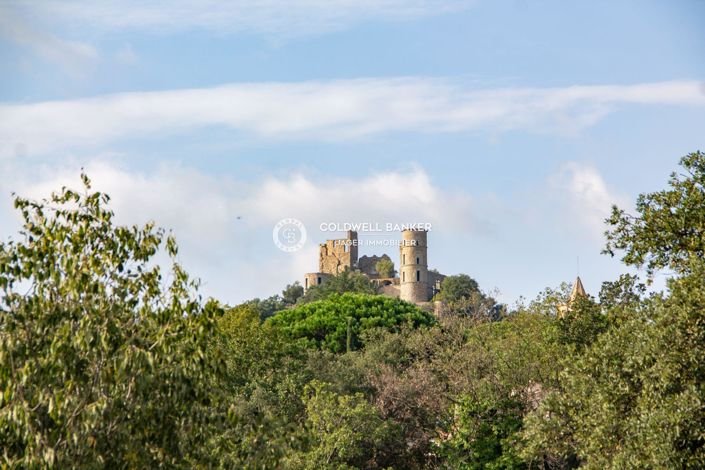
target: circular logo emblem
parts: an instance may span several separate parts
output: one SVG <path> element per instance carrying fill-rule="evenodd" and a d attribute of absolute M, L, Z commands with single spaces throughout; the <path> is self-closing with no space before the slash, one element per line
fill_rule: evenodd
<path fill-rule="evenodd" d="M 307 238 L 307 233 L 304 224 L 295 218 L 286 218 L 281 220 L 274 226 L 273 233 L 273 240 L 276 246 L 281 250 L 287 252 L 295 252 L 302 248 Z"/>

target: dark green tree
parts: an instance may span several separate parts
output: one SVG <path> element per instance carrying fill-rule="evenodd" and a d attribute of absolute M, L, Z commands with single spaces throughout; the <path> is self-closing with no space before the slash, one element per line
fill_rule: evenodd
<path fill-rule="evenodd" d="M 297 433 L 306 413 L 301 397 L 304 388 L 312 376 L 306 368 L 307 357 L 304 349 L 289 341 L 277 331 L 267 327 L 260 320 L 260 311 L 250 303 L 246 303 L 226 310 L 217 323 L 218 334 L 214 346 L 225 358 L 226 370 L 224 381 L 225 397 L 230 405 L 227 410 L 232 419 L 232 425 L 221 430 L 216 440 L 222 455 L 221 460 L 224 468 L 280 468 L 284 459 L 298 451 L 300 440 Z"/>
<path fill-rule="evenodd" d="M 590 298 L 579 296 L 571 302 L 569 307 L 557 321 L 560 341 L 565 344 L 570 345 L 579 351 L 588 346 L 602 333 L 609 327 L 607 316 L 603 312 L 599 304 Z"/>
<path fill-rule="evenodd" d="M 376 461 L 377 450 L 392 436 L 392 430 L 388 424 L 383 421 L 375 407 L 367 401 L 363 394 L 340 395 L 328 384 L 315 380 L 305 387 L 303 400 L 306 408 L 306 419 L 303 425 L 303 431 L 307 436 L 308 443 L 301 452 L 293 453 L 286 462 L 286 468 L 293 468 L 311 470 L 325 469 L 330 470 L 338 470 L 362 468 L 379 468 Z"/>
<path fill-rule="evenodd" d="M 293 284 L 289 284 L 282 292 L 281 296 L 283 301 L 287 306 L 296 304 L 299 298 L 303 296 L 304 292 L 304 289 L 297 280 Z"/>
<path fill-rule="evenodd" d="M 360 345 L 359 334 L 366 330 L 381 327 L 395 330 L 405 323 L 416 327 L 435 323 L 433 317 L 410 303 L 383 296 L 345 293 L 347 294 L 332 294 L 324 300 L 320 300 L 278 312 L 275 316 L 267 320 L 268 325 L 278 329 L 291 338 L 304 340 L 314 346 L 324 348 L 334 352 L 342 352 L 349 348 L 355 349 Z"/>
<path fill-rule="evenodd" d="M 705 323 L 702 318 L 705 307 L 705 266 L 691 267 L 693 274 L 670 282 L 671 296 L 655 296 L 630 310 L 622 322 L 600 335 L 584 353 L 568 363 L 561 375 L 560 386 L 549 394 L 535 413 L 529 417 L 525 437 L 527 444 L 525 456 L 531 460 L 552 457 L 557 461 L 567 462 L 576 457 L 585 468 L 604 469 L 643 468 L 700 468 L 705 460 L 705 442 L 701 436 L 705 425 L 705 361 Z"/>

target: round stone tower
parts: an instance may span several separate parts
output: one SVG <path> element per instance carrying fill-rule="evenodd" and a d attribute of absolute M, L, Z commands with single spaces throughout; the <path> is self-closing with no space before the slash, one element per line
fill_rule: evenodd
<path fill-rule="evenodd" d="M 415 303 L 420 302 L 426 302 L 430 300 L 427 253 L 427 232 L 424 230 L 404 230 L 402 233 L 402 240 L 400 246 L 400 266 L 399 270 L 400 282 L 400 299 Z"/>

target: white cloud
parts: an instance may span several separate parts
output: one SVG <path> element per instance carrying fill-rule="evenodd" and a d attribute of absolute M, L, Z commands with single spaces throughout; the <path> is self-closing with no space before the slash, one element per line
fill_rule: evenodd
<path fill-rule="evenodd" d="M 95 61 L 97 54 L 95 48 L 88 44 L 81 42 L 62 39 L 39 28 L 21 15 L 17 14 L 9 8 L 0 7 L 0 36 L 30 50 L 41 59 L 56 63 L 61 66 L 70 74 L 76 76 L 81 76 L 85 70 L 85 66 Z"/>
<path fill-rule="evenodd" d="M 247 183 L 230 178 L 205 174 L 195 169 L 165 164 L 149 173 L 122 168 L 115 164 L 97 160 L 84 166 L 96 189 L 108 193 L 118 222 L 130 224 L 154 220 L 159 225 L 173 230 L 181 247 L 180 258 L 187 270 L 204 281 L 204 293 L 233 303 L 247 298 L 272 295 L 288 283 L 301 278 L 304 273 L 317 270 L 317 244 L 338 235 L 319 231 L 320 222 L 432 223 L 434 231 L 447 234 L 462 230 L 471 233 L 480 225 L 472 199 L 467 193 L 454 193 L 435 186 L 425 171 L 419 167 L 375 173 L 362 178 L 314 176 L 299 173 L 283 178 L 268 177 L 262 180 Z M 79 163 L 38 166 L 22 165 L 18 159 L 0 162 L 3 178 L 0 182 L 0 221 L 4 221 L 0 237 L 4 238 L 14 232 L 9 197 L 11 190 L 26 197 L 39 199 L 64 186 L 79 188 Z M 272 228 L 283 217 L 296 217 L 308 226 L 309 239 L 303 250 L 294 254 L 280 252 L 272 242 Z M 379 247 L 369 251 L 396 255 L 394 247 Z M 384 236 L 396 241 L 398 232 Z"/>
<path fill-rule="evenodd" d="M 344 29 L 358 22 L 372 20 L 393 21 L 446 13 L 466 8 L 475 2 L 468 0 L 233 0 L 226 2 L 211 0 L 154 0 L 149 2 L 134 0 L 106 0 L 91 2 L 76 0 L 45 1 L 32 4 L 30 9 L 36 14 L 58 20 L 75 28 L 97 31 L 136 30 L 159 33 L 169 33 L 195 29 L 203 29 L 223 33 L 251 33 L 284 36 L 307 35 Z"/>
<path fill-rule="evenodd" d="M 553 200 L 556 204 L 557 213 L 560 217 L 560 222 L 563 227 L 568 227 L 579 232 L 586 230 L 588 235 L 601 240 L 605 227 L 605 219 L 609 216 L 612 205 L 616 204 L 621 207 L 627 207 L 627 198 L 608 186 L 603 177 L 595 167 L 587 164 L 575 162 L 567 162 L 561 166 L 560 171 L 550 180 L 553 191 Z"/>
<path fill-rule="evenodd" d="M 76 100 L 0 105 L 0 155 L 10 156 L 18 144 L 24 144 L 32 154 L 79 146 L 98 145 L 128 137 L 150 137 L 189 131 L 209 126 L 220 126 L 269 138 L 325 140 L 346 140 L 384 133 L 405 131 L 433 133 L 479 130 L 504 131 L 519 129 L 541 132 L 574 132 L 592 124 L 624 104 L 705 106 L 705 96 L 698 81 L 673 81 L 630 85 L 576 86 L 564 88 L 506 88 L 477 90 L 447 81 L 421 78 L 373 79 L 315 81 L 292 83 L 253 83 L 225 85 L 211 88 L 115 94 Z"/>

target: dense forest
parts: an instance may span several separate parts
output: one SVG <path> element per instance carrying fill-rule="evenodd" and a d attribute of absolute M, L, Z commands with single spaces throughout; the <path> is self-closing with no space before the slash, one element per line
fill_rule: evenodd
<path fill-rule="evenodd" d="M 92 190 L 87 175 L 79 192 L 65 188 L 45 201 L 14 199 L 24 221 L 21 234 L 0 244 L 0 457 L 3 468 L 28 468 L 467 469 L 693 469 L 705 467 L 705 153 L 695 152 L 684 157 L 662 191 L 639 195 L 633 214 L 615 206 L 606 222 L 604 255 L 619 257 L 629 274 L 604 282 L 597 297 L 578 297 L 561 316 L 558 309 L 568 303 L 569 284 L 539 293 L 535 300 L 511 307 L 499 304 L 468 275 L 447 277 L 439 295 L 447 306 L 440 318 L 401 300 L 380 296 L 366 277 L 347 272 L 305 293 L 297 283 L 285 287 L 281 294 L 232 306 L 198 296 L 198 283 L 178 263 L 176 240 L 157 226 L 120 226 L 114 223 L 108 195 Z M 665 292 L 653 292 L 648 285 L 657 272 L 669 276 Z"/>

